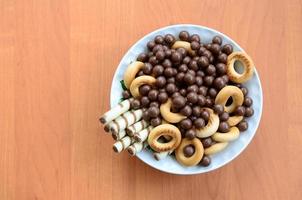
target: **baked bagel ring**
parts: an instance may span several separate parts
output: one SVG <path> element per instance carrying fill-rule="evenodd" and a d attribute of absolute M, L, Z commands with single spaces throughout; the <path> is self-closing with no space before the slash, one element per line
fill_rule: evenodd
<path fill-rule="evenodd" d="M 176 126 L 169 124 L 162 124 L 152 129 L 148 137 L 148 143 L 153 150 L 159 152 L 169 151 L 172 150 L 176 149 L 179 145 L 181 141 L 181 135 L 180 131 Z M 162 136 L 164 136 L 166 135 L 171 137 L 171 140 L 166 143 L 162 143 L 157 140 Z"/>
<path fill-rule="evenodd" d="M 205 108 L 210 114 L 210 116 L 207 125 L 205 127 L 198 129 L 196 129 L 196 136 L 200 138 L 204 138 L 208 137 L 212 135 L 218 130 L 219 124 L 219 118 L 217 114 L 215 114 L 213 110 L 209 108 Z"/>
<path fill-rule="evenodd" d="M 162 104 L 161 104 L 160 108 L 160 112 L 163 118 L 168 122 L 173 123 L 177 123 L 186 118 L 187 118 L 187 117 L 178 113 L 174 113 L 170 111 L 172 104 L 172 102 L 170 98 L 169 98 L 166 103 Z"/>
<path fill-rule="evenodd" d="M 189 42 L 183 41 L 177 41 L 172 45 L 172 49 L 182 48 L 186 49 L 189 53 L 190 55 L 194 56 L 196 54 L 194 50 L 191 49 L 191 44 Z"/>
<path fill-rule="evenodd" d="M 186 166 L 192 166 L 196 165 L 200 162 L 202 158 L 204 153 L 204 149 L 202 144 L 200 140 L 196 138 L 192 139 L 194 140 L 190 140 L 187 138 L 183 138 L 185 139 L 182 139 L 181 143 L 175 151 L 175 155 L 178 162 Z M 192 156 L 188 157 L 185 156 L 183 151 L 186 146 L 187 146 L 190 145 L 194 146 L 195 150 L 194 154 Z"/>
<path fill-rule="evenodd" d="M 244 96 L 242 92 L 238 87 L 228 85 L 230 86 L 226 86 L 220 90 L 215 99 L 215 104 L 220 104 L 224 106 L 224 110 L 229 113 L 231 113 L 237 108 L 235 107 L 241 106 L 244 100 Z M 231 98 L 232 96 L 233 101 L 231 105 L 227 106 L 226 107 L 226 103 L 230 96 Z"/>
<path fill-rule="evenodd" d="M 250 79 L 252 77 L 254 69 L 254 65 L 252 60 L 246 53 L 240 52 L 234 52 L 228 56 L 227 63 L 227 75 L 228 75 L 230 80 L 236 83 L 243 83 Z M 239 73 L 235 71 L 234 65 L 236 61 L 240 61 L 242 63 L 244 70 L 242 74 Z"/>
<path fill-rule="evenodd" d="M 211 136 L 213 140 L 217 141 L 218 142 L 227 142 L 235 140 L 239 137 L 239 134 L 240 132 L 238 128 L 234 126 L 235 127 L 231 127 L 229 131 L 225 133 L 216 132 L 216 133 Z"/>
<path fill-rule="evenodd" d="M 140 96 L 139 89 L 139 87 L 145 84 L 151 85 L 155 83 L 156 81 L 156 79 L 155 78 L 151 76 L 143 75 L 144 76 L 140 76 L 134 79 L 131 83 L 130 87 L 130 91 L 133 97 L 136 98 Z"/>
<path fill-rule="evenodd" d="M 229 125 L 231 127 L 236 125 L 243 120 L 243 116 L 235 115 L 237 116 L 233 116 L 229 117 L 229 120 L 228 118 L 227 122 Z"/>
<path fill-rule="evenodd" d="M 124 74 L 124 80 L 123 78 L 125 86 L 129 89 L 132 81 L 134 80 L 136 75 L 139 71 L 140 70 L 144 67 L 144 63 L 139 61 L 135 61 L 133 62 L 129 65 L 128 66 Z"/>
<path fill-rule="evenodd" d="M 211 146 L 205 149 L 204 152 L 205 155 L 210 155 L 215 154 L 221 151 L 227 147 L 228 143 L 229 142 L 221 142 L 223 143 L 218 143 L 214 144 Z"/>

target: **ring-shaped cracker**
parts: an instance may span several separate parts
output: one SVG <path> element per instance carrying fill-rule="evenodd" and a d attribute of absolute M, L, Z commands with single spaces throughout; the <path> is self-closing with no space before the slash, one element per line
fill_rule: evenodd
<path fill-rule="evenodd" d="M 216 132 L 216 133 L 211 136 L 213 140 L 217 141 L 218 142 L 229 142 L 235 140 L 239 137 L 240 132 L 238 128 L 234 126 L 235 127 L 231 127 L 229 131 L 225 133 Z"/>
<path fill-rule="evenodd" d="M 151 76 L 143 75 L 138 77 L 133 80 L 130 86 L 130 91 L 133 97 L 136 98 L 140 96 L 139 89 L 139 87 L 145 84 L 152 85 L 156 82 L 156 79 L 155 78 Z"/>
<path fill-rule="evenodd" d="M 215 99 L 215 104 L 220 104 L 224 106 L 224 110 L 229 113 L 231 113 L 239 106 L 241 106 L 244 100 L 244 96 L 242 92 L 238 87 L 228 85 L 230 86 L 226 86 L 220 90 Z M 231 105 L 227 106 L 226 105 L 227 101 L 231 96 L 233 101 Z"/>
<path fill-rule="evenodd" d="M 170 98 L 169 98 L 166 103 L 162 104 L 161 104 L 160 108 L 160 112 L 163 118 L 168 122 L 173 123 L 177 123 L 186 118 L 187 118 L 187 117 L 178 113 L 175 113 L 171 112 L 171 110 L 172 102 Z"/>
<path fill-rule="evenodd" d="M 204 153 L 204 149 L 202 144 L 200 140 L 199 139 L 195 138 L 192 140 L 190 140 L 186 138 L 185 138 L 183 139 L 182 139 L 181 143 L 175 151 L 175 154 L 177 161 L 183 165 L 188 166 L 192 166 L 196 165 L 200 162 L 202 158 Z M 189 145 L 190 145 L 194 146 L 195 150 L 194 154 L 192 156 L 188 157 L 187 158 L 184 154 L 184 148 Z"/>
<path fill-rule="evenodd" d="M 196 129 L 196 136 L 200 138 L 204 138 L 208 137 L 212 135 L 218 130 L 219 124 L 219 116 L 216 114 L 215 114 L 213 110 L 209 108 L 205 108 L 209 113 L 210 114 L 208 122 L 206 126 L 202 128 L 198 129 Z"/>

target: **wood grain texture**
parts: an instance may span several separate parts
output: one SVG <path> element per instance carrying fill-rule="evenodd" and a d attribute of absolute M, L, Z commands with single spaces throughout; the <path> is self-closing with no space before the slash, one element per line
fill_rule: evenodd
<path fill-rule="evenodd" d="M 1 0 L 0 5 L 0 195 L 0 200 L 65 199 L 116 200 L 183 199 L 302 199 L 302 145 L 302 78 L 302 4 L 301 0 L 277 0 L 241 1 L 237 0 L 173 1 L 148 0 L 144 1 L 92 0 L 29 0 L 25 1 L 9 0 Z M 264 93 L 264 108 L 260 126 L 254 139 L 246 150 L 230 164 L 211 173 L 194 176 L 177 176 L 162 173 L 125 154 L 116 155 L 111 150 L 112 138 L 104 133 L 97 120 L 99 116 L 109 108 L 109 95 L 112 76 L 122 56 L 133 43 L 152 30 L 168 25 L 178 23 L 193 23 L 211 27 L 225 33 L 238 42 L 252 57 L 260 74 Z"/>

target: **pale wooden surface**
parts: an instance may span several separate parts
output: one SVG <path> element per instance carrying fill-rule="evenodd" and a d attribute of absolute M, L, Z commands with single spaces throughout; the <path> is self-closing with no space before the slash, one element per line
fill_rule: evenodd
<path fill-rule="evenodd" d="M 59 0 L 0 0 L 0 7 L 0 200 L 85 199 L 94 200 L 188 199 L 302 199 L 302 131 L 302 77 L 302 2 L 298 0 L 220 1 L 169 1 L 151 0 L 147 1 Z M 205 25 L 223 32 L 235 40 L 252 56 L 261 77 L 264 95 L 264 107 L 262 120 L 256 136 L 246 151 L 230 164 L 216 171 L 207 174 L 194 176 L 176 176 L 162 173 L 147 166 L 140 161 L 125 154 L 116 156 L 111 149 L 112 139 L 104 133 L 97 120 L 100 115 L 109 108 L 109 91 L 113 74 L 122 56 L 132 44 L 144 35 L 157 28 L 175 23 L 189 23 Z"/>

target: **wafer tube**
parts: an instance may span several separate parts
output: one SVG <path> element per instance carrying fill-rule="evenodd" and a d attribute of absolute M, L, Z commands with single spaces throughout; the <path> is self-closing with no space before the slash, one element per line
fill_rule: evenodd
<path fill-rule="evenodd" d="M 126 131 L 124 130 L 122 130 L 116 133 L 112 134 L 113 139 L 115 140 L 119 140 L 123 138 L 126 134 Z"/>
<path fill-rule="evenodd" d="M 103 124 L 107 123 L 113 120 L 122 114 L 129 110 L 130 106 L 130 102 L 134 99 L 132 98 L 125 100 L 121 102 L 110 110 L 105 113 L 100 119 L 100 122 Z"/>
<path fill-rule="evenodd" d="M 147 127 L 149 123 L 144 120 L 141 120 L 126 128 L 126 132 L 129 136 L 133 136 L 134 134 L 135 133 L 140 131 Z"/>
<path fill-rule="evenodd" d="M 142 112 L 143 113 L 141 109 L 133 111 L 129 111 L 116 118 L 116 119 L 109 123 L 110 131 L 115 134 L 121 130 L 122 130 L 140 120 L 142 116 Z"/>
<path fill-rule="evenodd" d="M 167 157 L 167 156 L 173 152 L 170 151 L 166 151 L 162 152 L 155 152 L 153 153 L 153 157 L 158 161 L 163 159 Z"/>
<path fill-rule="evenodd" d="M 123 150 L 129 147 L 134 141 L 134 139 L 132 137 L 126 136 L 125 137 L 121 139 L 115 143 L 113 144 L 113 148 L 114 152 L 119 153 Z"/>
<path fill-rule="evenodd" d="M 142 150 L 148 146 L 148 143 L 146 142 L 141 143 L 137 142 L 135 143 L 134 143 L 130 146 L 127 148 L 128 153 L 132 156 L 134 156 L 138 153 L 142 151 Z"/>
<path fill-rule="evenodd" d="M 134 140 L 137 142 L 142 142 L 146 140 L 147 140 L 148 136 L 150 132 L 153 128 L 153 126 L 149 126 L 149 127 L 144 129 L 141 131 L 135 134 L 134 135 Z"/>

